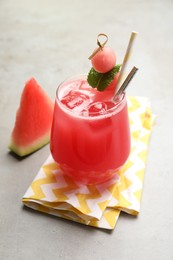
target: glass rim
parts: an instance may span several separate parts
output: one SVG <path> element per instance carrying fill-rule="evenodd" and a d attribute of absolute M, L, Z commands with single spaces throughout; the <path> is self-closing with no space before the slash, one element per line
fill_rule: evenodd
<path fill-rule="evenodd" d="M 67 78 L 58 85 L 56 92 L 56 98 L 55 102 L 57 102 L 59 106 L 65 113 L 69 114 L 74 117 L 87 120 L 93 120 L 106 118 L 110 117 L 115 114 L 116 114 L 124 108 L 123 103 L 125 106 L 126 100 L 126 93 L 124 92 L 122 93 L 113 107 L 105 111 L 105 113 L 99 114 L 97 113 L 99 112 L 93 112 L 89 114 L 91 115 L 80 114 L 75 111 L 72 110 L 63 104 L 60 99 L 58 93 L 59 92 L 61 87 L 65 84 L 72 81 L 73 80 L 82 78 L 82 77 L 86 79 L 88 75 L 84 74 L 80 74 L 75 76 L 69 77 Z M 113 100 L 113 96 L 112 99 L 113 103 L 114 102 Z"/>

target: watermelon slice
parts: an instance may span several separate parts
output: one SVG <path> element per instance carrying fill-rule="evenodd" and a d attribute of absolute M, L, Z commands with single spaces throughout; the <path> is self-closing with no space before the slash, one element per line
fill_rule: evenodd
<path fill-rule="evenodd" d="M 34 78 L 27 81 L 22 93 L 19 107 L 16 114 L 16 119 L 13 131 L 12 131 L 10 144 L 9 145 L 9 149 L 15 153 L 20 156 L 25 156 L 37 150 L 48 143 L 50 139 L 50 133 L 52 121 L 53 111 L 53 103 L 51 100 L 39 85 Z"/>

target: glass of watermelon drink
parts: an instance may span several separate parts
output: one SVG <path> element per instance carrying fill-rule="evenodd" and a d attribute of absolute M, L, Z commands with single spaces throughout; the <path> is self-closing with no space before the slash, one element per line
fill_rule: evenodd
<path fill-rule="evenodd" d="M 90 86 L 87 82 L 87 76 L 83 75 L 80 75 L 65 81 L 58 86 L 55 103 L 50 145 L 51 152 L 54 159 L 59 165 L 63 173 L 69 176 L 73 179 L 84 184 L 95 184 L 107 181 L 113 177 L 116 173 L 124 164 L 128 158 L 130 151 L 130 134 L 126 96 L 124 92 L 114 102 L 112 98 L 114 89 L 110 86 L 105 91 L 100 92 Z"/>

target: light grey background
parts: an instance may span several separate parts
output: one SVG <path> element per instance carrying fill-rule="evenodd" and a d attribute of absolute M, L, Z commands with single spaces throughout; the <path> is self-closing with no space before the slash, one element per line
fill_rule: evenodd
<path fill-rule="evenodd" d="M 172 64 L 173 58 L 173 0 L 124 0 L 120 1 L 114 0 L 76 0 L 72 1 L 62 0 L 32 0 L 28 1 L 12 0 L 0 0 L 0 259 L 28 260 L 33 259 L 41 260 L 58 259 L 79 259 L 87 260 L 91 259 L 144 260 L 173 260 L 173 205 L 172 201 L 173 193 L 173 140 L 172 136 L 173 128 L 173 88 L 172 84 L 173 74 Z M 126 214 L 121 214 L 114 232 L 108 232 L 78 224 L 31 210 L 22 206 L 21 199 L 42 164 L 49 154 L 49 145 L 21 161 L 9 154 L 7 148 L 21 94 L 25 81 L 34 76 L 53 100 L 57 85 L 66 78 L 75 74 L 87 73 L 90 68 L 90 63 L 87 58 L 96 46 L 95 40 L 98 33 L 103 32 L 109 34 L 109 43 L 115 50 L 117 54 L 117 60 L 121 62 L 132 29 L 139 32 L 135 48 L 133 59 L 139 70 L 128 90 L 129 95 L 147 96 L 151 99 L 152 109 L 157 116 L 157 121 L 152 133 L 149 149 L 142 201 L 141 212 L 138 217 L 133 217 Z"/>

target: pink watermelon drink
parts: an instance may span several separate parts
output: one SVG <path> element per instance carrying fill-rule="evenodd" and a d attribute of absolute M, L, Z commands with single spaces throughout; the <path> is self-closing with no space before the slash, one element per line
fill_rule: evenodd
<path fill-rule="evenodd" d="M 130 153 L 130 136 L 128 115 L 126 97 L 124 93 L 118 98 L 116 102 L 112 102 L 113 90 L 110 85 L 105 91 L 100 92 L 90 86 L 87 81 L 86 76 L 79 76 L 61 83 L 58 88 L 56 96 L 50 144 L 51 152 L 54 159 L 60 166 L 63 172 L 76 180 L 85 184 L 91 184 L 103 182 L 111 178 L 125 163 Z"/>
<path fill-rule="evenodd" d="M 120 89 L 116 89 L 121 65 L 116 65 L 116 56 L 112 48 L 105 46 L 108 40 L 107 35 L 100 33 L 97 38 L 98 47 L 89 58 L 91 60 L 92 66 L 87 76 L 78 76 L 63 82 L 58 88 L 56 96 L 50 144 L 51 152 L 54 159 L 60 166 L 63 172 L 79 182 L 86 184 L 94 184 L 106 181 L 115 175 L 118 170 L 125 164 L 130 152 L 130 134 L 126 96 L 123 90 L 126 85 L 122 85 Z M 100 37 L 104 37 L 105 41 L 101 44 Z M 115 92 L 118 93 L 115 98 Z"/>

